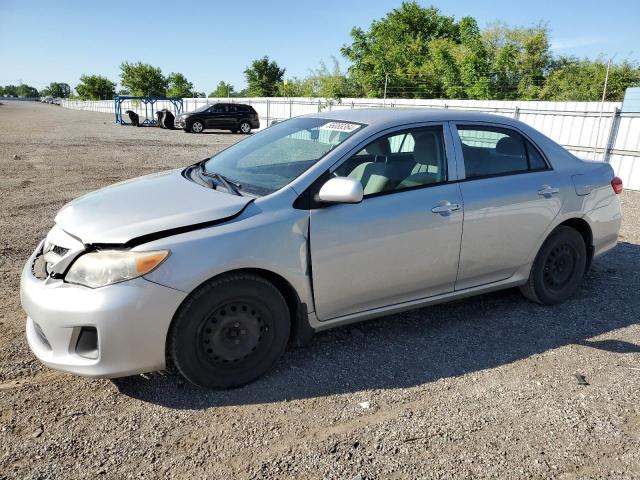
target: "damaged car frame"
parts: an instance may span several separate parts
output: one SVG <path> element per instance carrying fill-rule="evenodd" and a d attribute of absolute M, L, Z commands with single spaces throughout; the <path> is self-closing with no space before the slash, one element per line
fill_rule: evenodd
<path fill-rule="evenodd" d="M 364 109 L 321 113 L 295 118 L 275 125 L 189 167 L 145 176 L 98 190 L 69 203 L 58 214 L 53 228 L 27 261 L 21 276 L 21 301 L 27 317 L 26 336 L 34 354 L 49 367 L 91 377 L 116 377 L 163 369 L 171 362 L 190 382 L 207 387 L 233 387 L 250 382 L 270 369 L 290 344 L 304 344 L 314 332 L 362 320 L 518 285 L 528 299 L 544 304 L 560 303 L 574 294 L 593 259 L 615 247 L 622 218 L 617 194 L 623 187 L 608 163 L 582 161 L 526 124 L 509 118 L 469 112 L 407 109 Z"/>

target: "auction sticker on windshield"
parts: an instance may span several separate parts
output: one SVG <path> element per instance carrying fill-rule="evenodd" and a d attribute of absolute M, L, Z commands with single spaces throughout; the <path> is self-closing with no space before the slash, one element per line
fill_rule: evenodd
<path fill-rule="evenodd" d="M 321 130 L 327 130 L 345 132 L 352 132 L 356 130 L 362 126 L 354 123 L 344 122 L 338 122 L 332 121 L 318 128 Z"/>

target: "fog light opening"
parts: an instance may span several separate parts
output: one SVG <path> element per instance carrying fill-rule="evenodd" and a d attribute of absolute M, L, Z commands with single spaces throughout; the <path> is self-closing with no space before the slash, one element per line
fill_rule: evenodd
<path fill-rule="evenodd" d="M 76 344 L 76 354 L 87 359 L 98 359 L 98 340 L 97 329 L 94 327 L 82 327 Z"/>
<path fill-rule="evenodd" d="M 32 322 L 33 326 L 36 333 L 38 337 L 41 342 L 48 350 L 52 350 L 52 348 L 42 329 L 38 323 L 34 321 Z"/>

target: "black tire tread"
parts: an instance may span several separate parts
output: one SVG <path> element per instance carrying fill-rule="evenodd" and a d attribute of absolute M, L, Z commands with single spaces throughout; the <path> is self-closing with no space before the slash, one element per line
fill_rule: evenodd
<path fill-rule="evenodd" d="M 521 294 L 531 301 L 540 304 L 547 304 L 539 296 L 536 290 L 536 286 L 535 273 L 537 269 L 542 268 L 541 264 L 544 260 L 541 254 L 544 250 L 547 243 L 555 237 L 559 235 L 563 232 L 571 232 L 572 235 L 578 235 L 584 243 L 584 240 L 578 231 L 573 228 L 568 226 L 560 225 L 553 230 L 542 245 L 535 259 L 526 283 L 520 287 Z M 586 273 L 586 255 L 585 258 L 585 268 L 583 275 Z M 585 252 L 587 246 L 585 244 Z"/>
<path fill-rule="evenodd" d="M 281 292 L 270 282 L 264 278 L 258 275 L 249 273 L 238 273 L 234 274 L 227 274 L 209 281 L 197 288 L 183 303 L 180 307 L 173 320 L 168 335 L 168 341 L 169 363 L 170 367 L 181 374 L 185 378 L 189 377 L 181 366 L 177 356 L 178 348 L 175 336 L 181 323 L 192 305 L 200 300 L 203 296 L 210 295 L 223 285 L 240 281 L 251 281 L 260 283 L 270 289 L 273 293 L 283 304 L 288 311 L 287 303 Z M 229 388 L 240 386 L 248 382 L 242 382 L 231 385 L 227 384 L 211 385 L 212 387 Z M 280 358 L 284 353 L 288 343 L 288 339 L 283 344 L 276 358 Z"/>

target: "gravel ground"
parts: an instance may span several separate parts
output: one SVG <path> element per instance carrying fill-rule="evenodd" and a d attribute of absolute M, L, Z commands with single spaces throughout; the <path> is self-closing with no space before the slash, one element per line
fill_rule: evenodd
<path fill-rule="evenodd" d="M 114 126 L 111 115 L 66 110 L 51 105 L 7 103 L 0 107 L 0 282 L 0 478 L 246 478 L 544 478 L 640 478 L 640 193 L 623 193 L 624 222 L 618 247 L 595 265 L 575 298 L 559 307 L 543 307 L 527 302 L 515 289 L 363 323 L 316 335 L 309 347 L 288 352 L 275 370 L 252 385 L 230 391 L 205 391 L 161 372 L 111 381 L 78 378 L 42 367 L 28 351 L 18 293 L 19 271 L 32 250 L 50 228 L 56 211 L 66 202 L 90 190 L 134 176 L 191 163 L 243 137 L 228 133 L 189 135 L 179 131 Z M 584 375 L 589 385 L 579 385 L 575 373 Z"/>

